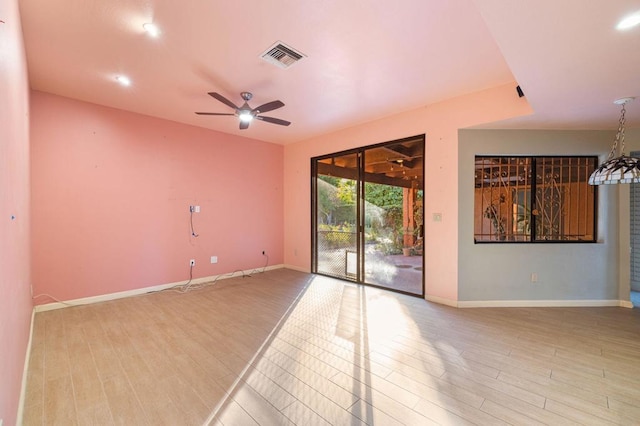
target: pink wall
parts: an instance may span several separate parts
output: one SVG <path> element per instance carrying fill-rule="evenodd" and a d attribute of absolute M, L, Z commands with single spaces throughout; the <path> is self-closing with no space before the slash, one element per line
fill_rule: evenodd
<path fill-rule="evenodd" d="M 425 271 L 427 296 L 453 301 L 457 300 L 458 242 L 458 211 L 457 207 L 458 187 L 458 129 L 527 114 L 532 112 L 526 100 L 516 95 L 515 83 L 464 96 L 294 144 L 285 146 L 285 264 L 309 271 L 311 257 L 310 234 L 310 158 L 355 147 L 393 140 L 426 133 L 425 176 Z M 430 220 L 433 213 L 442 213 L 442 222 L 434 222 Z"/>
<path fill-rule="evenodd" d="M 0 24 L 0 417 L 6 426 L 16 423 L 24 362 L 28 341 L 32 307 L 30 295 L 29 219 L 30 199 L 29 174 L 29 126 L 28 79 L 17 0 L 0 1 L 0 18 L 5 22 Z"/>
<path fill-rule="evenodd" d="M 90 104 L 40 92 L 31 92 L 32 182 L 32 245 L 34 294 L 47 293 L 61 300 L 81 298 L 188 280 L 190 259 L 195 259 L 194 278 L 216 275 L 240 269 L 253 269 L 264 265 L 263 250 L 270 256 L 269 265 L 283 264 L 283 146 L 272 144 Z M 202 210 L 192 218 L 198 238 L 190 236 L 189 205 L 200 205 Z M 217 255 L 220 263 L 212 265 L 209 258 Z M 51 299 L 39 298 L 36 303 L 49 303 Z"/>

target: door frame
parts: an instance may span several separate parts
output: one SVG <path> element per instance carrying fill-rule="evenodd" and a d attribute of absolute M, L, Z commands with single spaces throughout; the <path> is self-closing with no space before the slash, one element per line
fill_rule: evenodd
<path fill-rule="evenodd" d="M 365 207 L 364 198 L 365 192 L 364 165 L 366 150 L 412 141 L 421 140 L 422 144 L 422 184 L 423 192 L 422 217 L 424 218 L 425 203 L 424 198 L 425 178 L 424 174 L 426 143 L 426 134 L 422 134 L 400 139 L 354 148 L 310 158 L 311 204 L 311 272 L 315 274 L 329 276 L 347 281 L 417 297 L 424 298 L 425 292 L 425 251 L 422 252 L 421 289 L 420 294 L 374 284 L 365 281 L 364 264 L 365 260 L 364 251 L 365 247 L 364 228 L 364 215 Z M 317 216 L 318 203 L 317 198 L 317 183 L 318 161 L 330 158 L 351 155 L 357 155 L 356 207 L 356 246 L 357 270 L 355 279 L 343 278 L 328 275 L 318 271 L 317 234 L 318 229 Z M 423 247 L 427 236 L 423 235 Z"/>

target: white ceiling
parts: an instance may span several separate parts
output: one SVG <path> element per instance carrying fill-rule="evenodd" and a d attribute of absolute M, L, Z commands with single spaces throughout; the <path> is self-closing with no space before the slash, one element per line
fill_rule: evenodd
<path fill-rule="evenodd" d="M 620 18 L 640 10 L 639 0 L 594 1 L 574 0 L 348 0 L 177 1 L 173 0 L 20 0 L 31 88 L 103 105 L 262 140 L 287 144 L 457 96 L 516 81 L 520 84 L 535 112 L 532 116 L 484 127 L 604 129 L 616 128 L 619 109 L 612 100 L 625 96 L 640 96 L 640 26 L 624 32 L 614 29 Z M 254 121 L 248 130 L 239 130 L 235 117 L 196 116 L 195 111 L 232 112 L 206 93 L 215 90 L 240 105 L 240 91 L 253 92 L 252 108 L 279 98 L 286 107 L 264 114 L 293 122 L 289 127 Z M 276 41 L 284 42 L 308 56 L 288 69 L 281 69 L 262 60 L 259 55 Z M 640 126 L 640 99 L 627 107 L 629 126 Z M 152 21 L 163 31 L 159 38 L 148 37 L 141 26 Z M 121 74 L 131 77 L 131 87 L 119 87 L 114 78 Z"/>

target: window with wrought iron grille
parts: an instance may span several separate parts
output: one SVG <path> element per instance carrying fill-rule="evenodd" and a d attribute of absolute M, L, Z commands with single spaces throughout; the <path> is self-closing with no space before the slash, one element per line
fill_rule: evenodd
<path fill-rule="evenodd" d="M 597 156 L 562 156 L 558 157 L 542 156 L 475 156 L 474 220 L 474 237 L 476 243 L 493 242 L 596 242 L 596 187 L 588 185 L 588 178 L 597 166 Z"/>

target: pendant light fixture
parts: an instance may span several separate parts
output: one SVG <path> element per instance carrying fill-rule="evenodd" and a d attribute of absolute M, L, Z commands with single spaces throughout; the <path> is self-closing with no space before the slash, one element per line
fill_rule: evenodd
<path fill-rule="evenodd" d="M 625 105 L 633 100 L 633 96 L 624 98 L 618 99 L 613 103 L 622 106 L 618 130 L 607 160 L 594 171 L 589 178 L 588 183 L 591 185 L 610 184 L 629 183 L 636 183 L 640 182 L 640 158 L 630 157 L 625 155 L 624 135 L 625 129 Z M 620 155 L 616 157 L 618 150 L 618 144 L 620 144 Z"/>

